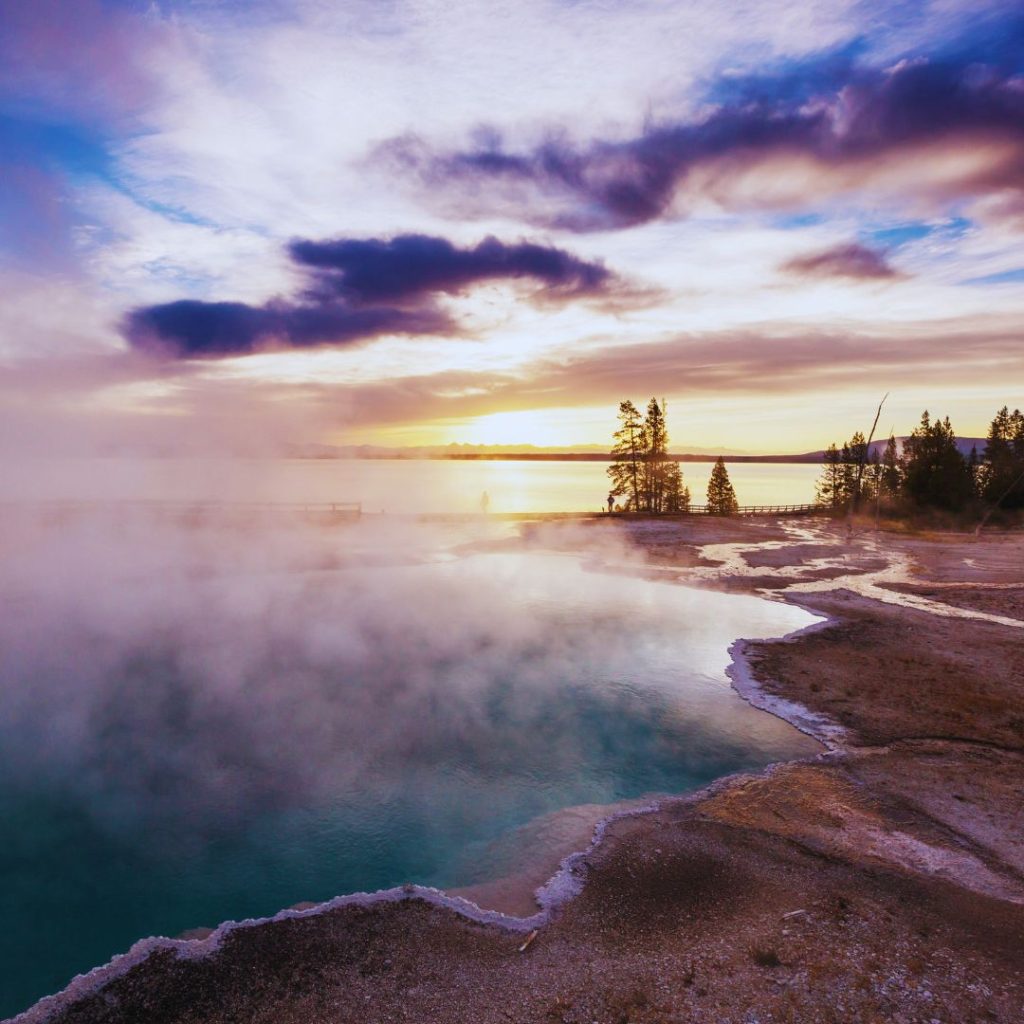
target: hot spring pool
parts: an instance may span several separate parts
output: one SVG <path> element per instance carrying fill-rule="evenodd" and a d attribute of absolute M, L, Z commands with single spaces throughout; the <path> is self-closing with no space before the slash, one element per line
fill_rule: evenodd
<path fill-rule="evenodd" d="M 725 774 L 812 752 L 817 744 L 738 698 L 725 677 L 729 646 L 736 638 L 777 636 L 810 624 L 812 615 L 780 604 L 586 569 L 576 557 L 539 552 L 476 555 L 442 561 L 288 570 L 122 572 L 115 585 L 8 590 L 1 628 L 0 816 L 6 825 L 0 856 L 0 961 L 4 966 L 0 1017 L 12 1014 L 144 937 L 273 912 L 291 904 L 412 881 L 446 888 L 476 881 L 488 845 L 534 818 L 563 807 L 693 790 Z"/>

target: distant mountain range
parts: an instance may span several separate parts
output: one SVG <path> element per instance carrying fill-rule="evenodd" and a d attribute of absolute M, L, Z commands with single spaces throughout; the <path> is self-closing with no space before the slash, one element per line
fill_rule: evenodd
<path fill-rule="evenodd" d="M 288 445 L 287 454 L 295 458 L 332 459 L 388 459 L 515 460 L 556 461 L 572 460 L 587 461 L 607 461 L 610 457 L 608 449 L 598 445 L 558 446 L 542 447 L 531 445 L 478 445 L 453 443 L 449 445 L 393 447 L 369 445 L 331 445 L 309 443 Z M 682 459 L 716 459 L 720 454 L 732 458 L 763 458 L 741 450 L 721 448 L 698 448 L 683 456 L 673 456 Z"/>
<path fill-rule="evenodd" d="M 967 437 L 956 439 L 957 448 L 964 457 L 969 457 L 972 448 L 976 448 L 979 457 L 983 455 L 987 444 L 987 438 Z M 873 441 L 869 447 L 869 454 L 877 453 L 880 459 L 883 456 L 888 442 L 888 438 Z M 821 461 L 824 455 L 824 450 L 820 450 L 795 457 L 793 461 Z M 902 455 L 904 442 L 908 439 L 906 435 L 896 437 L 897 448 Z"/>
<path fill-rule="evenodd" d="M 608 451 L 599 446 L 554 447 L 452 444 L 441 446 L 392 447 L 368 445 L 332 445 L 309 443 L 288 445 L 286 452 L 287 457 L 303 459 L 432 460 L 588 461 L 605 462 L 611 458 Z M 823 460 L 824 450 L 792 454 L 754 454 L 741 450 L 721 448 L 695 448 L 685 453 L 669 455 L 674 462 L 711 462 L 720 456 L 733 463 L 819 463 Z M 957 446 L 966 458 L 974 446 L 980 455 L 984 453 L 986 438 L 957 438 Z M 883 456 L 888 439 L 872 441 L 870 452 Z M 897 437 L 897 444 L 901 451 L 906 437 Z"/>

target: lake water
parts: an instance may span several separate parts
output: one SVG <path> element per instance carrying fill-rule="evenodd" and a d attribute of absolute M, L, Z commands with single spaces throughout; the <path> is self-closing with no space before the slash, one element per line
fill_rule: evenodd
<path fill-rule="evenodd" d="M 0 475 L 0 500 L 93 500 L 361 502 L 366 511 L 437 513 L 478 511 L 481 494 L 487 490 L 492 512 L 561 512 L 602 510 L 609 489 L 605 463 L 578 462 L 380 460 L 112 459 L 8 462 Z M 727 466 L 740 504 L 797 504 L 814 501 L 814 484 L 821 471 L 818 465 L 733 463 Z M 695 504 L 703 504 L 712 463 L 682 464 L 684 479 Z"/>
<path fill-rule="evenodd" d="M 256 534 L 121 522 L 109 532 L 93 522 L 11 537 L 0 581 L 0 819 L 5 823 L 0 855 L 0 1016 L 12 1014 L 143 937 L 274 912 L 290 904 L 413 881 L 447 888 L 477 881 L 489 846 L 530 820 L 559 808 L 692 790 L 728 773 L 812 752 L 817 746 L 780 720 L 747 706 L 727 684 L 728 647 L 736 638 L 780 635 L 814 621 L 800 609 L 749 597 L 695 590 L 617 573 L 588 571 L 579 558 L 546 552 L 457 554 L 464 539 L 405 529 L 391 536 L 380 521 L 327 530 L 283 526 Z M 595 551 L 588 560 L 623 557 L 622 552 Z"/>

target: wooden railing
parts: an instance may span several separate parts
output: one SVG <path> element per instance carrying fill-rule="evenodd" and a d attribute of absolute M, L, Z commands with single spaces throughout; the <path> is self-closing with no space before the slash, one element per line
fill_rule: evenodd
<path fill-rule="evenodd" d="M 815 503 L 804 503 L 806 504 L 774 505 L 761 505 L 739 506 L 734 514 L 743 515 L 774 514 L 792 515 L 809 514 L 825 511 L 824 507 Z M 690 505 L 689 514 L 713 514 L 706 505 Z"/>
<path fill-rule="evenodd" d="M 825 514 L 829 507 L 814 503 L 805 504 L 772 504 L 740 506 L 730 515 L 790 515 Z M 690 505 L 686 511 L 673 513 L 662 513 L 667 516 L 688 515 L 714 515 L 719 514 L 711 511 L 707 505 Z M 626 515 L 646 516 L 653 514 L 644 512 L 636 513 L 613 512 L 604 514 L 613 516 Z"/>

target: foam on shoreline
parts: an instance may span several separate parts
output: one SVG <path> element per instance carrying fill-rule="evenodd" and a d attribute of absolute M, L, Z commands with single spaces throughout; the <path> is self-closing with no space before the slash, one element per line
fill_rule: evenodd
<path fill-rule="evenodd" d="M 725 671 L 737 693 L 752 706 L 778 717 L 806 735 L 820 742 L 830 751 L 839 750 L 849 734 L 841 725 L 795 701 L 766 692 L 754 675 L 750 657 L 750 650 L 754 644 L 779 644 L 792 642 L 803 636 L 829 628 L 839 620 L 832 616 L 821 616 L 820 620 L 780 638 L 754 641 L 739 638 L 729 648 L 731 662 Z"/>

